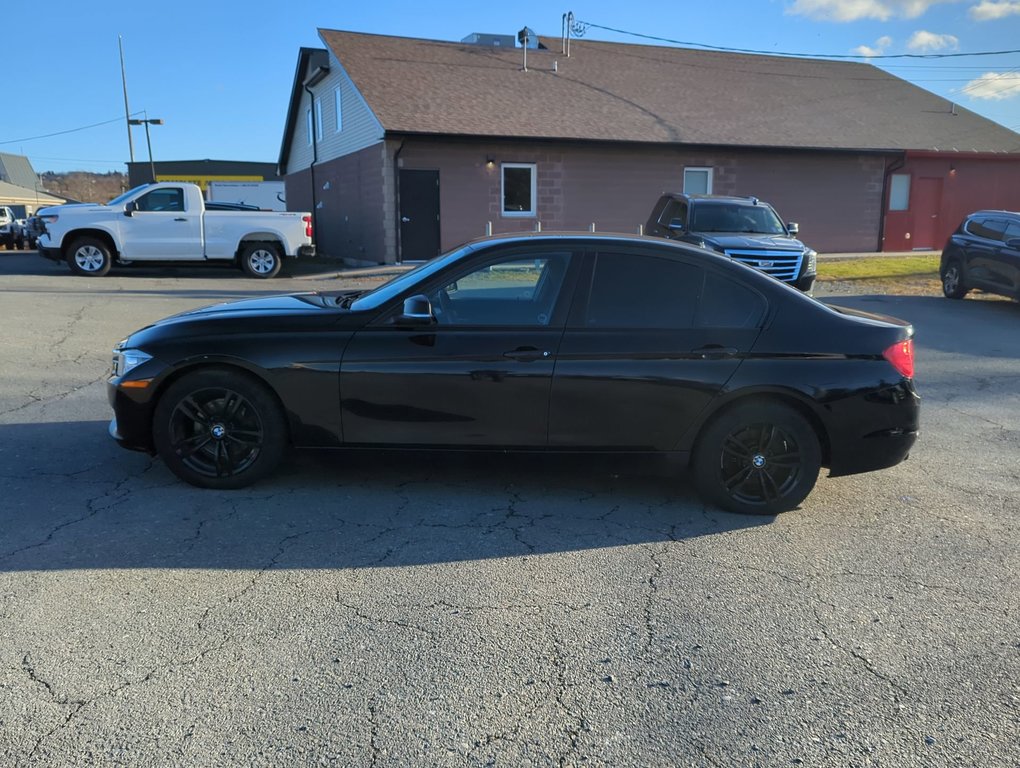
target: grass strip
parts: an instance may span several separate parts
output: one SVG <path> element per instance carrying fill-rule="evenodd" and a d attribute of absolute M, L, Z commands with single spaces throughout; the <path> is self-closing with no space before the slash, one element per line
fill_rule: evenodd
<path fill-rule="evenodd" d="M 875 257 L 840 260 L 818 260 L 818 280 L 863 280 L 899 277 L 920 277 L 937 279 L 940 256 L 936 254 L 898 257 Z"/>

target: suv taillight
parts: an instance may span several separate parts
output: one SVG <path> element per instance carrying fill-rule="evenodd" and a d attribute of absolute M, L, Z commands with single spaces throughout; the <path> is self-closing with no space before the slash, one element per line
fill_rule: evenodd
<path fill-rule="evenodd" d="M 305 224 L 305 234 L 310 240 L 313 236 L 312 218 L 310 215 L 302 217 Z"/>
<path fill-rule="evenodd" d="M 883 353 L 883 357 L 890 362 L 897 371 L 903 376 L 907 378 L 913 378 L 914 372 L 914 361 L 913 342 L 911 338 L 906 340 L 897 342 L 886 349 Z"/>

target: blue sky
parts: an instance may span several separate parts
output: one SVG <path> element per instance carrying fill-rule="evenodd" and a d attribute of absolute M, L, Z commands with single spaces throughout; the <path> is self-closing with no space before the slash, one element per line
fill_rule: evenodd
<path fill-rule="evenodd" d="M 525 24 L 543 35 L 560 36 L 562 14 L 572 11 L 578 20 L 637 33 L 718 46 L 816 54 L 963 53 L 1020 49 L 1020 0 L 718 0 L 714 2 L 564 2 L 562 8 L 528 0 L 504 4 L 372 0 L 368 2 L 177 0 L 170 4 L 51 0 L 42 13 L 30 3 L 8 3 L 3 13 L 4 40 L 0 55 L 10 90 L 0 102 L 0 151 L 29 155 L 36 171 L 124 170 L 128 155 L 117 35 L 123 36 L 130 109 L 167 122 L 150 130 L 155 160 L 211 159 L 277 161 L 298 47 L 322 45 L 316 31 L 319 27 L 455 41 L 473 32 L 513 34 Z M 1005 55 L 940 59 L 871 59 L 872 63 L 1020 132 L 1020 52 Z M 585 38 L 629 42 L 648 41 L 589 27 Z M 134 128 L 135 160 L 147 159 L 144 130 Z M 46 138 L 33 138 L 62 131 L 72 132 Z"/>

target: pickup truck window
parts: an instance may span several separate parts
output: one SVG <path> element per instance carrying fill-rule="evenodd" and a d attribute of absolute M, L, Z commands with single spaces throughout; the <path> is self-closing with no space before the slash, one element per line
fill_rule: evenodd
<path fill-rule="evenodd" d="M 152 191 L 137 199 L 137 210 L 151 212 L 161 211 L 180 212 L 184 211 L 184 191 L 180 188 L 161 188 Z"/>

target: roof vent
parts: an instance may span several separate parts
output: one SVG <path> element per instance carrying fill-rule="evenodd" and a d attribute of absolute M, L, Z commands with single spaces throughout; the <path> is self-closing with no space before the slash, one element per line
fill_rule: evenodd
<path fill-rule="evenodd" d="M 482 33 L 472 33 L 463 38 L 461 42 L 476 45 L 490 47 L 510 48 L 511 49 L 515 47 L 515 39 L 513 35 L 505 35 Z"/>

